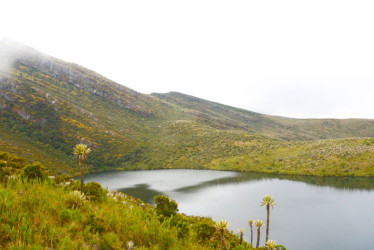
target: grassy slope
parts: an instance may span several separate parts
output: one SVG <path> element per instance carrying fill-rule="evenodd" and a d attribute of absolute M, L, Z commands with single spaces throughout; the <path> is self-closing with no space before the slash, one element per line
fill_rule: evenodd
<path fill-rule="evenodd" d="M 195 168 L 230 169 L 271 172 L 326 175 L 374 175 L 370 168 L 372 152 L 365 139 L 330 139 L 344 137 L 374 137 L 374 120 L 302 120 L 268 116 L 207 101 L 178 93 L 144 95 L 117 84 L 96 73 L 74 64 L 64 62 L 33 51 L 26 51 L 23 56 L 18 58 L 10 71 L 0 67 L 0 150 L 4 150 L 42 162 L 51 170 L 58 173 L 73 173 L 77 171 L 71 151 L 74 145 L 79 142 L 86 142 L 94 149 L 87 160 L 90 171 L 113 169 Z M 356 155 L 352 158 L 344 153 L 331 157 L 328 152 L 338 147 L 341 153 L 354 147 L 363 157 Z M 312 142 L 320 138 L 330 140 Z M 318 168 L 312 168 L 310 164 L 318 164 Z M 320 151 L 315 153 L 315 144 Z"/>
<path fill-rule="evenodd" d="M 213 102 L 176 92 L 172 92 L 164 94 L 158 94 L 154 93 L 153 95 L 180 107 L 192 110 L 191 112 L 201 112 L 201 117 L 199 120 L 213 125 L 215 121 L 219 121 L 228 128 L 240 129 L 246 131 L 250 131 L 274 138 L 278 138 L 288 140 L 307 140 L 328 139 L 339 138 L 362 137 L 374 137 L 374 120 L 356 119 L 296 119 L 274 116 L 265 115 Z"/>
<path fill-rule="evenodd" d="M 311 142 L 281 142 L 278 144 L 262 144 L 261 147 L 254 146 L 252 152 L 243 156 L 231 157 L 221 160 L 215 160 L 209 165 L 213 169 L 264 172 L 266 173 L 329 176 L 374 176 L 374 139 L 367 138 L 361 139 L 340 139 Z"/>
<path fill-rule="evenodd" d="M 10 178 L 6 189 L 0 177 L 0 249 L 99 249 L 126 249 L 126 242 L 134 241 L 136 249 L 216 249 L 220 243 L 219 233 L 214 228 L 215 222 L 209 218 L 188 216 L 177 213 L 172 219 L 158 215 L 154 207 L 146 205 L 144 211 L 140 205 L 142 201 L 126 195 L 121 197 L 117 195 L 116 198 L 109 197 L 104 189 L 96 190 L 88 201 L 87 199 L 83 204 L 77 203 L 72 207 L 70 190 L 77 190 L 80 186 L 79 182 L 68 185 L 57 185 L 52 179 L 39 182 L 35 180 L 28 182 L 19 175 L 13 173 L 14 178 Z M 17 157 L 0 152 L 0 158 L 2 163 L 6 160 L 8 167 L 0 166 L 0 176 L 4 168 L 10 169 L 19 173 L 26 163 Z M 225 232 L 226 245 L 232 249 L 252 249 L 246 242 L 239 248 L 239 238 L 232 232 Z"/>
<path fill-rule="evenodd" d="M 137 248 L 147 249 L 215 249 L 219 241 L 218 236 L 211 248 L 199 243 L 193 232 L 183 238 L 178 238 L 178 228 L 170 226 L 168 222 L 163 223 L 158 220 L 153 208 L 149 207 L 145 212 L 140 208 L 137 200 L 128 196 L 124 200 L 127 205 L 109 199 L 103 202 L 86 202 L 83 207 L 76 209 L 69 209 L 66 204 L 70 194 L 61 187 L 56 188 L 53 184 L 30 184 L 26 185 L 16 179 L 9 190 L 0 187 L 0 197 L 1 201 L 0 210 L 0 246 L 4 249 L 42 249 L 51 247 L 57 249 L 90 249 L 95 245 L 100 245 L 105 249 L 110 246 L 114 249 L 125 249 L 127 241 L 134 241 Z M 192 218 L 185 217 L 188 222 L 198 225 L 200 220 Z M 61 210 L 68 214 L 66 219 L 62 220 Z M 100 232 L 95 231 L 94 227 L 99 228 Z M 236 245 L 238 240 L 236 237 Z"/>

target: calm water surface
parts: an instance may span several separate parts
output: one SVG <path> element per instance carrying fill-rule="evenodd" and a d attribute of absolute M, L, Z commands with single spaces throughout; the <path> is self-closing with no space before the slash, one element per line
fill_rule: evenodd
<path fill-rule="evenodd" d="M 250 233 L 247 221 L 251 219 L 261 219 L 266 221 L 266 209 L 260 206 L 262 197 L 266 194 L 270 194 L 274 197 L 277 204 L 270 213 L 270 229 L 269 238 L 274 240 L 290 249 L 374 249 L 374 178 L 328 177 L 298 177 L 252 173 L 244 173 L 202 170 L 151 170 L 145 171 L 108 172 L 86 175 L 85 181 L 95 181 L 110 190 L 119 190 L 139 198 L 149 203 L 153 203 L 152 197 L 159 194 L 166 194 L 178 202 L 180 212 L 188 214 L 211 217 L 215 220 L 228 220 L 230 229 L 237 233 L 237 229 L 241 227 L 245 228 L 245 239 L 250 242 Z M 262 230 L 261 246 L 264 242 L 266 225 Z"/>

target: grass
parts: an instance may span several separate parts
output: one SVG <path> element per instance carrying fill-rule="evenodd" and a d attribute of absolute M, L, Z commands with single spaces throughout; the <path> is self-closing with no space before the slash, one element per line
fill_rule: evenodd
<path fill-rule="evenodd" d="M 7 166 L 1 165 L 2 172 L 7 169 L 13 170 L 6 186 L 0 181 L 0 248 L 5 249 L 124 249 L 129 242 L 134 242 L 136 249 L 217 249 L 220 243 L 220 233 L 214 229 L 215 222 L 211 218 L 189 216 L 174 212 L 170 214 L 164 213 L 168 208 L 164 206 L 160 210 L 148 204 L 143 205 L 141 200 L 132 197 L 118 192 L 110 192 L 101 188 L 99 184 L 91 183 L 85 184 L 85 194 L 81 195 L 78 190 L 80 185 L 79 181 L 68 181 L 68 177 L 51 179 L 39 175 L 40 179 L 35 178 L 30 180 L 20 177 L 25 174 L 22 169 L 27 163 L 27 161 L 5 153 L 1 153 L 0 157 L 7 160 Z M 228 249 L 252 249 L 248 243 L 239 244 L 239 237 L 232 232 L 225 231 L 226 245 Z M 173 201 L 173 211 L 177 210 L 177 203 Z M 158 197 L 167 203 L 168 197 Z M 17 164 L 18 168 L 8 167 Z"/>
<path fill-rule="evenodd" d="M 53 174 L 79 174 L 71 149 L 78 143 L 84 143 L 93 149 L 87 160 L 88 172 L 118 169 L 126 170 L 143 169 L 178 168 L 211 169 L 314 175 L 373 176 L 372 143 L 370 137 L 374 136 L 374 120 L 294 119 L 268 116 L 208 101 L 178 93 L 144 95 L 120 85 L 88 69 L 34 52 L 30 57 L 20 57 L 8 71 L 0 67 L 0 149 L 44 164 Z M 16 48 L 20 55 L 23 48 Z"/>
<path fill-rule="evenodd" d="M 370 138 L 364 138 L 362 139 L 340 139 L 310 142 L 281 142 L 277 144 L 268 144 L 261 147 L 254 147 L 252 152 L 246 155 L 228 158 L 221 160 L 214 160 L 211 164 L 212 169 L 244 171 L 249 171 L 280 174 L 306 175 L 327 176 L 374 176 L 374 140 Z"/>

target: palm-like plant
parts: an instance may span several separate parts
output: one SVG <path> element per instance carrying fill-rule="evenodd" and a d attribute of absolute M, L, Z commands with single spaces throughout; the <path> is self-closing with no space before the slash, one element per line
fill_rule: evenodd
<path fill-rule="evenodd" d="M 80 193 L 79 191 L 73 191 L 71 192 L 70 192 L 68 197 L 66 201 L 67 205 L 72 208 L 74 209 L 82 206 L 83 204 L 87 199 L 85 195 Z"/>
<path fill-rule="evenodd" d="M 221 250 L 224 250 L 225 242 L 224 234 L 227 229 L 228 225 L 228 222 L 225 220 L 220 220 L 222 221 L 218 221 L 215 226 L 216 230 L 221 234 Z"/>
<path fill-rule="evenodd" d="M 275 250 L 276 248 L 276 242 L 272 240 L 268 240 L 265 245 L 266 249 L 271 250 Z"/>
<path fill-rule="evenodd" d="M 239 241 L 239 245 L 241 245 L 243 241 L 244 231 L 244 229 L 242 228 L 240 228 L 238 229 L 239 233 L 240 240 Z"/>
<path fill-rule="evenodd" d="M 84 176 L 84 163 L 87 158 L 87 154 L 91 152 L 91 150 L 87 145 L 83 144 L 78 144 L 74 147 L 73 151 L 74 155 L 76 155 L 78 159 L 80 168 L 81 178 L 81 193 L 83 194 Z"/>
<path fill-rule="evenodd" d="M 248 222 L 250 227 L 251 233 L 251 244 L 253 247 L 253 223 L 254 221 L 253 220 L 249 220 Z"/>
<path fill-rule="evenodd" d="M 269 224 L 270 208 L 271 205 L 272 209 L 274 205 L 276 205 L 273 198 L 272 199 L 271 195 L 265 195 L 262 200 L 261 206 L 266 206 L 267 212 L 267 217 L 266 234 L 266 242 L 268 241 L 269 229 Z"/>
<path fill-rule="evenodd" d="M 133 250 L 134 248 L 134 242 L 133 241 L 129 241 L 128 243 L 127 241 L 127 249 L 129 250 Z"/>
<path fill-rule="evenodd" d="M 263 224 L 263 221 L 261 220 L 256 220 L 253 222 L 254 224 L 257 228 L 257 239 L 256 248 L 258 248 L 260 243 L 260 229 Z"/>

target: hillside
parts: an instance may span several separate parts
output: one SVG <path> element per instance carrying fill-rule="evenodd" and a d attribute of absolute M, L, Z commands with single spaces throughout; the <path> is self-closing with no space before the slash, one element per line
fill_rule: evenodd
<path fill-rule="evenodd" d="M 323 139 L 318 145 L 327 152 L 333 144 L 337 146 L 345 144 L 345 139 L 337 140 L 337 138 L 374 137 L 374 120 L 294 119 L 270 116 L 231 107 L 174 92 L 163 94 L 146 95 L 127 88 L 81 66 L 59 60 L 22 45 L 2 41 L 1 47 L 0 80 L 0 150 L 6 151 L 44 163 L 52 171 L 58 173 L 73 173 L 77 171 L 72 153 L 72 149 L 75 144 L 81 142 L 88 144 L 93 149 L 88 159 L 89 171 L 113 169 L 195 168 L 213 168 L 263 171 L 262 167 L 273 162 L 280 154 L 280 158 L 303 145 L 314 145 L 316 140 Z M 349 145 L 365 152 L 365 157 L 354 157 L 348 165 L 348 169 L 359 164 L 372 154 L 368 145 L 360 139 L 352 139 Z M 262 156 L 254 162 L 262 168 L 254 168 L 244 164 L 236 164 L 237 160 L 246 161 L 259 152 Z M 346 173 L 337 166 L 333 171 L 313 171 L 306 174 L 334 175 Z M 372 175 L 373 171 L 355 171 L 355 175 Z M 306 167 L 300 165 L 301 169 L 289 172 L 304 173 Z M 284 147 L 290 144 L 280 153 L 276 150 Z M 303 157 L 310 159 L 307 151 Z"/>
<path fill-rule="evenodd" d="M 221 235 L 215 227 L 216 223 L 211 218 L 190 216 L 178 213 L 178 204 L 164 195 L 158 198 L 165 203 L 157 202 L 155 207 L 144 203 L 139 199 L 117 192 L 109 192 L 98 184 L 93 182 L 84 184 L 84 192 L 82 196 L 79 190 L 80 181 L 71 181 L 69 176 L 51 178 L 47 178 L 47 173 L 42 170 L 34 168 L 36 164 L 26 165 L 27 160 L 0 151 L 0 195 L 1 199 L 0 208 L 0 249 L 7 249 L 169 249 L 216 249 L 220 246 Z M 254 249 L 246 242 L 240 242 L 239 237 L 231 231 L 224 231 L 225 243 L 228 249 Z M 4 183 L 4 175 L 13 175 Z M 278 249 L 286 249 L 279 244 Z"/>
<path fill-rule="evenodd" d="M 217 124 L 222 124 L 220 128 L 237 129 L 261 134 L 270 137 L 288 140 L 309 140 L 328 139 L 354 137 L 374 137 L 374 120 L 356 119 L 296 119 L 266 115 L 224 105 L 176 92 L 171 92 L 165 94 L 153 93 L 153 95 L 161 99 L 174 104 L 181 108 L 191 110 L 191 114 L 198 114 L 199 120 L 212 126 L 217 126 Z"/>

